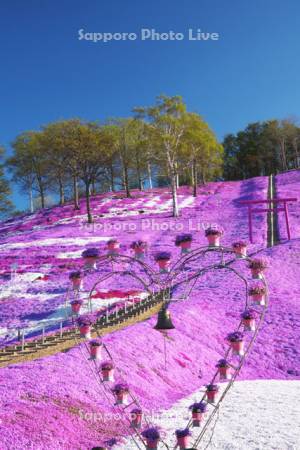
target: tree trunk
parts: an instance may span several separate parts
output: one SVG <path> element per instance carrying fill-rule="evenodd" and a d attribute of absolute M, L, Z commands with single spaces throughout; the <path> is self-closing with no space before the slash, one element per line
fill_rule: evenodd
<path fill-rule="evenodd" d="M 171 178 L 171 188 L 172 192 L 173 208 L 173 217 L 179 217 L 179 212 L 177 194 L 177 177 L 176 173 L 172 173 Z"/>
<path fill-rule="evenodd" d="M 294 139 L 293 140 L 293 147 L 294 153 L 295 167 L 296 169 L 299 168 L 299 162 L 300 164 L 299 158 L 300 160 L 299 156 L 298 145 L 298 139 L 296 138 Z"/>
<path fill-rule="evenodd" d="M 111 188 L 112 192 L 115 192 L 115 188 L 114 175 L 114 169 L 112 164 L 110 167 L 110 180 Z"/>
<path fill-rule="evenodd" d="M 286 151 L 286 146 L 285 139 L 281 139 L 280 143 L 280 147 L 281 159 L 282 170 L 285 171 L 287 170 Z"/>
<path fill-rule="evenodd" d="M 141 178 L 140 169 L 138 172 L 138 182 L 139 190 L 142 191 L 143 189 L 143 183 Z"/>
<path fill-rule="evenodd" d="M 151 163 L 149 161 L 147 164 L 148 180 L 149 184 L 149 188 L 151 189 L 153 188 L 152 177 Z"/>
<path fill-rule="evenodd" d="M 32 186 L 30 186 L 29 190 L 29 194 L 30 208 L 30 212 L 32 213 L 34 212 L 33 197 Z"/>
<path fill-rule="evenodd" d="M 126 193 L 126 197 L 129 198 L 131 197 L 129 185 L 128 173 L 128 169 L 127 166 L 124 166 L 123 169 L 123 182 Z"/>
<path fill-rule="evenodd" d="M 41 177 L 39 176 L 36 177 L 37 180 L 39 193 L 40 193 L 41 203 L 41 208 L 44 209 L 45 207 L 45 200 L 44 189 Z"/>
<path fill-rule="evenodd" d="M 73 186 L 74 204 L 74 208 L 75 210 L 79 210 L 80 209 L 79 202 L 78 183 L 77 178 L 75 175 L 73 178 Z"/>
<path fill-rule="evenodd" d="M 45 199 L 43 186 L 41 184 L 40 189 L 41 204 L 41 208 L 44 209 L 45 207 Z"/>
<path fill-rule="evenodd" d="M 59 181 L 59 189 L 60 201 L 60 205 L 64 205 L 65 201 L 64 191 L 64 187 L 61 179 L 59 177 L 58 183 Z"/>
<path fill-rule="evenodd" d="M 87 211 L 88 223 L 93 223 L 93 218 L 91 213 L 90 202 L 90 185 L 89 183 L 85 183 L 86 191 L 85 189 L 86 195 L 86 209 Z"/>
<path fill-rule="evenodd" d="M 92 183 L 92 187 L 91 191 L 93 196 L 97 195 L 96 194 L 96 189 L 95 182 L 93 179 Z"/>
<path fill-rule="evenodd" d="M 195 160 L 193 160 L 192 165 L 192 174 L 193 192 L 193 196 L 196 197 L 197 197 L 197 181 L 198 177 L 196 164 Z"/>
<path fill-rule="evenodd" d="M 136 158 L 136 166 L 138 181 L 139 190 L 142 191 L 143 187 L 142 178 L 141 179 L 141 174 L 140 163 L 139 156 L 137 153 Z"/>

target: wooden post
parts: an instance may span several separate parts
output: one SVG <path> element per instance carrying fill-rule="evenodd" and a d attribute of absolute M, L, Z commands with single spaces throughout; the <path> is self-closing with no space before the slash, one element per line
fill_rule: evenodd
<path fill-rule="evenodd" d="M 25 341 L 25 333 L 23 328 L 22 333 L 22 351 L 24 351 Z"/>
<path fill-rule="evenodd" d="M 249 203 L 248 208 L 248 216 L 249 228 L 249 232 L 250 242 L 253 243 L 253 239 L 252 226 L 252 207 Z"/>
<path fill-rule="evenodd" d="M 298 198 L 280 198 L 282 199 L 254 200 L 248 200 L 240 201 L 239 203 L 248 207 L 248 214 L 249 234 L 250 242 L 253 243 L 252 213 L 266 213 L 275 212 L 276 214 L 279 212 L 284 212 L 286 224 L 288 239 L 289 240 L 291 239 L 291 235 L 289 222 L 288 209 L 288 202 L 296 202 Z M 253 205 L 267 205 L 267 207 L 256 208 L 255 206 L 253 210 Z M 280 207 L 280 205 L 282 202 L 284 206 Z"/>
<path fill-rule="evenodd" d="M 287 232 L 288 236 L 288 240 L 292 239 L 291 238 L 289 223 L 288 210 L 287 206 L 287 202 L 285 200 L 284 203 L 284 209 L 286 224 Z"/>

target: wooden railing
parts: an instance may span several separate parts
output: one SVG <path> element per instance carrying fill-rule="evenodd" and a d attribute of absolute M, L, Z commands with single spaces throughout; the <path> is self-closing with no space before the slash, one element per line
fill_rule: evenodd
<path fill-rule="evenodd" d="M 10 344 L 0 349 L 0 367 L 6 366 L 18 362 L 31 360 L 51 354 L 57 353 L 70 348 L 76 345 L 76 340 L 80 339 L 80 334 L 75 324 L 72 328 L 65 329 L 62 327 L 56 332 L 48 334 L 42 333 L 42 335 L 34 338 L 25 339 L 24 334 L 20 342 Z M 122 328 L 150 317 L 158 311 L 163 301 L 163 295 L 160 293 L 149 296 L 137 304 L 126 306 L 112 313 L 100 317 L 95 323 L 92 328 L 92 336 L 95 337 L 98 333 L 105 334 Z"/>

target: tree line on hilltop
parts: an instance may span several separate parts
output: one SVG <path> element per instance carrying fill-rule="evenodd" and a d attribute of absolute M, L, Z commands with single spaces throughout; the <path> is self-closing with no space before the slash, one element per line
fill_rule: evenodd
<path fill-rule="evenodd" d="M 225 136 L 223 143 L 219 143 L 214 133 L 199 114 L 188 112 L 185 104 L 180 96 L 168 97 L 164 95 L 157 97 L 155 104 L 149 107 L 134 108 L 132 117 L 127 118 L 111 119 L 103 123 L 75 119 L 63 120 L 48 124 L 37 131 L 26 131 L 17 136 L 12 144 L 12 155 L 5 159 L 0 168 L 0 207 L 2 214 L 12 213 L 12 206 L 9 200 L 9 183 L 5 177 L 4 169 L 10 174 L 11 182 L 17 184 L 22 191 L 28 193 L 30 204 L 30 211 L 34 210 L 34 200 L 38 199 L 40 208 L 45 208 L 48 194 L 58 196 L 60 206 L 67 201 L 73 201 L 75 209 L 80 209 L 79 197 L 85 196 L 88 223 L 93 222 L 93 216 L 90 201 L 91 196 L 99 192 L 124 190 L 126 196 L 130 198 L 132 189 L 143 189 L 158 186 L 169 185 L 172 193 L 173 205 L 173 216 L 179 216 L 177 196 L 177 188 L 183 184 L 191 186 L 192 195 L 197 196 L 197 185 L 216 179 L 238 180 L 260 175 L 266 175 L 300 167 L 299 148 L 300 129 L 291 120 L 260 122 L 248 125 L 245 130 Z M 0 155 L 4 160 L 4 149 L 0 149 Z"/>

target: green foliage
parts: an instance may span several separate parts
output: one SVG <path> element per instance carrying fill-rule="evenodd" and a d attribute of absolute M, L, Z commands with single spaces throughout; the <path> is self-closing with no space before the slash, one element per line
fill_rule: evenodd
<path fill-rule="evenodd" d="M 195 196 L 197 182 L 208 180 L 220 175 L 223 157 L 223 148 L 217 141 L 213 132 L 198 114 L 187 112 L 185 104 L 180 96 L 169 97 L 160 95 L 154 105 L 144 108 L 135 108 L 135 117 L 108 120 L 105 124 L 74 119 L 58 121 L 42 127 L 40 131 L 27 131 L 18 135 L 12 145 L 14 154 L 5 162 L 12 175 L 12 180 L 19 185 L 21 189 L 28 192 L 32 210 L 36 204 L 45 207 L 49 194 L 58 193 L 62 205 L 65 201 L 65 191 L 68 198 L 72 192 L 75 209 L 79 209 L 79 196 L 81 192 L 86 196 L 87 215 L 89 223 L 93 220 L 90 208 L 90 196 L 98 190 L 114 189 L 119 185 L 123 186 L 129 198 L 132 187 L 143 189 L 145 181 L 152 188 L 154 178 L 156 185 L 167 182 L 171 186 L 173 199 L 173 216 L 179 215 L 177 200 L 177 186 L 180 181 L 192 182 Z M 37 193 L 38 198 L 34 198 L 33 192 Z"/>
<path fill-rule="evenodd" d="M 291 120 L 269 120 L 271 121 L 251 123 L 247 126 L 245 130 L 238 132 L 236 135 L 230 134 L 226 136 L 223 143 L 224 149 L 224 175 L 226 179 L 243 179 L 255 176 L 264 175 L 268 175 L 290 169 L 299 167 L 300 159 L 299 145 L 300 139 L 300 129 Z"/>
<path fill-rule="evenodd" d="M 10 198 L 11 190 L 10 192 L 9 184 L 6 178 L 5 177 L 4 170 L 4 166 L 2 162 L 0 165 L 0 216 L 5 218 L 8 214 L 12 212 L 13 208 Z M 4 149 L 0 146 L 0 162 L 2 161 L 4 153 Z"/>

